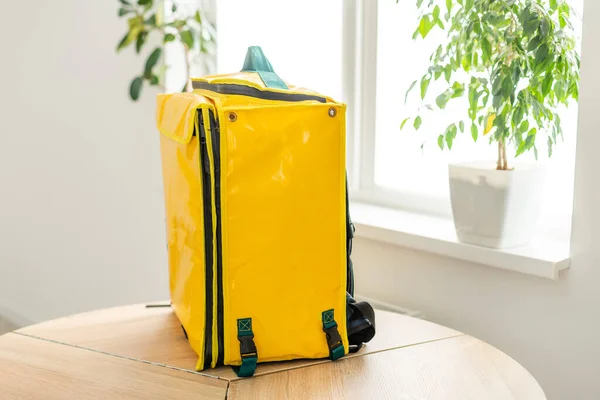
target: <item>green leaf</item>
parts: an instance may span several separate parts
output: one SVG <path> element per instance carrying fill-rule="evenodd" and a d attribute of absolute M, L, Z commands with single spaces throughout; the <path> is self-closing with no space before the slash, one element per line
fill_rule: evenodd
<path fill-rule="evenodd" d="M 457 98 L 463 95 L 464 93 L 464 84 L 462 84 L 458 82 L 454 82 L 453 86 L 452 87 L 453 92 L 451 97 L 453 98 Z"/>
<path fill-rule="evenodd" d="M 476 142 L 478 138 L 478 130 L 476 125 L 474 124 L 476 123 L 472 123 L 471 126 L 471 135 L 474 141 Z"/>
<path fill-rule="evenodd" d="M 567 25 L 567 23 L 565 19 L 562 15 L 559 15 L 559 24 L 561 29 L 564 29 Z"/>
<path fill-rule="evenodd" d="M 152 14 L 145 22 L 149 25 L 153 27 L 156 27 L 156 14 Z"/>
<path fill-rule="evenodd" d="M 520 143 L 517 149 L 516 156 L 520 155 L 526 151 L 531 149 L 534 145 L 535 144 L 535 140 L 536 128 L 532 128 L 525 140 Z"/>
<path fill-rule="evenodd" d="M 195 14 L 195 19 L 198 23 L 202 24 L 202 18 L 199 10 L 197 10 Z"/>
<path fill-rule="evenodd" d="M 554 90 L 557 97 L 559 101 L 561 101 L 565 100 L 565 95 L 566 95 L 562 81 L 557 81 L 554 86 Z"/>
<path fill-rule="evenodd" d="M 413 125 L 416 131 L 417 130 L 418 130 L 421 125 L 422 120 L 420 116 L 417 116 L 414 121 Z"/>
<path fill-rule="evenodd" d="M 421 19 L 419 26 L 419 31 L 423 39 L 424 39 L 431 30 L 435 24 L 431 21 L 428 15 L 424 15 Z"/>
<path fill-rule="evenodd" d="M 175 4 L 173 4 L 171 8 L 171 10 L 174 14 L 177 10 L 177 5 Z"/>
<path fill-rule="evenodd" d="M 495 95 L 499 94 L 501 92 L 502 88 L 503 77 L 501 76 L 497 76 L 494 80 L 492 84 L 492 94 Z"/>
<path fill-rule="evenodd" d="M 542 93 L 545 97 L 549 93 L 552 87 L 553 79 L 552 74 L 547 73 L 545 78 L 542 84 Z"/>
<path fill-rule="evenodd" d="M 162 54 L 162 48 L 158 47 L 154 49 L 154 50 L 149 56 L 146 62 L 145 67 L 145 75 L 150 75 L 152 70 L 157 63 L 160 58 Z"/>
<path fill-rule="evenodd" d="M 124 8 L 120 8 L 118 11 L 118 16 L 120 17 L 128 14 L 132 12 L 133 11 Z"/>
<path fill-rule="evenodd" d="M 423 101 L 425 97 L 430 83 L 430 77 L 423 77 L 423 78 L 421 81 L 420 87 L 421 93 L 420 91 L 421 97 L 421 98 Z"/>
<path fill-rule="evenodd" d="M 407 122 L 410 120 L 410 117 L 406 117 L 408 118 L 405 118 L 402 122 L 400 126 L 400 130 L 402 130 Z"/>
<path fill-rule="evenodd" d="M 557 0 L 550 0 L 550 6 L 551 10 L 556 10 L 557 6 Z"/>
<path fill-rule="evenodd" d="M 127 0 L 119 0 L 122 4 L 127 5 L 129 5 L 130 7 L 131 3 Z"/>
<path fill-rule="evenodd" d="M 510 77 L 508 76 L 503 80 L 502 85 L 502 94 L 504 98 L 509 98 L 515 89 Z"/>
<path fill-rule="evenodd" d="M 450 96 L 446 93 L 448 92 L 445 92 L 441 94 L 436 98 L 436 103 L 440 109 L 444 109 L 446 105 L 450 98 Z"/>
<path fill-rule="evenodd" d="M 137 77 L 132 80 L 132 81 L 130 85 L 129 93 L 132 100 L 137 101 L 140 95 L 143 84 L 143 80 L 142 77 Z"/>
<path fill-rule="evenodd" d="M 461 120 L 459 123 L 459 129 L 461 133 L 464 133 L 464 122 Z"/>
<path fill-rule="evenodd" d="M 494 95 L 493 98 L 493 106 L 496 110 L 499 109 L 504 100 L 503 96 L 501 95 Z"/>
<path fill-rule="evenodd" d="M 116 51 L 118 52 L 129 45 L 132 41 L 128 32 L 121 40 L 118 45 Z"/>
<path fill-rule="evenodd" d="M 423 0 L 417 0 L 416 5 L 418 9 L 422 4 Z"/>
<path fill-rule="evenodd" d="M 155 86 L 159 84 L 159 77 L 156 75 L 152 75 L 152 77 L 150 79 L 150 85 Z"/>
<path fill-rule="evenodd" d="M 405 94 L 405 98 L 404 103 L 406 104 L 409 93 L 410 93 L 417 83 L 417 80 L 416 80 L 414 81 L 413 81 L 408 89 Z"/>
<path fill-rule="evenodd" d="M 484 63 L 489 60 L 491 60 L 492 49 L 491 42 L 486 38 L 488 37 L 484 37 L 481 42 L 482 56 Z"/>
<path fill-rule="evenodd" d="M 138 5 L 143 6 L 151 5 L 153 1 L 154 0 L 138 0 Z"/>
<path fill-rule="evenodd" d="M 551 137 L 549 137 L 547 138 L 548 154 L 549 159 L 552 155 L 553 153 L 553 142 Z"/>
<path fill-rule="evenodd" d="M 139 54 L 142 48 L 145 43 L 148 33 L 145 31 L 139 34 L 136 40 L 136 53 Z"/>
<path fill-rule="evenodd" d="M 521 133 L 521 134 L 526 132 L 529 128 L 529 122 L 526 120 L 519 125 L 518 132 Z"/>
<path fill-rule="evenodd" d="M 538 35 L 539 36 L 534 36 L 529 42 L 527 48 L 528 51 L 533 51 L 537 49 L 540 45 L 542 42 L 542 40 L 540 36 Z"/>
<path fill-rule="evenodd" d="M 451 150 L 453 143 L 454 138 L 456 137 L 457 132 L 457 128 L 455 124 L 452 124 L 447 127 L 445 134 L 446 143 L 449 150 Z"/>
<path fill-rule="evenodd" d="M 529 35 L 537 30 L 540 24 L 540 20 L 538 18 L 537 14 L 533 13 L 530 13 L 527 9 L 526 11 L 529 17 L 524 23 L 523 26 L 523 30 L 524 34 L 528 36 Z"/>
<path fill-rule="evenodd" d="M 176 39 L 176 36 L 170 33 L 166 33 L 164 36 L 163 42 L 165 43 L 173 41 Z"/>
<path fill-rule="evenodd" d="M 549 18 L 543 18 L 540 25 L 540 30 L 541 34 L 545 37 L 548 35 L 550 28 L 550 23 L 548 19 Z"/>
<path fill-rule="evenodd" d="M 434 20 L 438 20 L 439 18 L 440 12 L 440 8 L 437 4 L 434 8 L 432 15 Z"/>
<path fill-rule="evenodd" d="M 438 137 L 438 140 L 437 140 L 439 148 L 442 150 L 444 149 L 444 135 L 440 134 Z"/>
<path fill-rule="evenodd" d="M 514 126 L 518 126 L 521 122 L 523 120 L 524 114 L 524 107 L 522 106 L 518 106 L 515 110 L 513 114 L 512 121 Z"/>
<path fill-rule="evenodd" d="M 450 14 L 452 9 L 452 2 L 453 4 L 452 0 L 446 0 L 446 7 L 448 14 Z"/>
<path fill-rule="evenodd" d="M 535 59 L 537 63 L 541 63 L 547 59 L 549 53 L 549 49 L 547 45 L 545 43 L 541 45 L 540 45 L 535 54 Z"/>
<path fill-rule="evenodd" d="M 187 30 L 181 31 L 180 36 L 183 43 L 189 48 L 193 48 L 194 43 L 194 39 L 191 30 Z"/>
<path fill-rule="evenodd" d="M 447 65 L 444 69 L 444 77 L 448 84 L 449 83 L 450 83 L 452 73 L 452 69 L 450 65 Z"/>
<path fill-rule="evenodd" d="M 414 32 L 412 36 L 412 40 L 416 40 L 420 32 L 419 31 L 419 27 L 417 27 L 417 28 Z"/>

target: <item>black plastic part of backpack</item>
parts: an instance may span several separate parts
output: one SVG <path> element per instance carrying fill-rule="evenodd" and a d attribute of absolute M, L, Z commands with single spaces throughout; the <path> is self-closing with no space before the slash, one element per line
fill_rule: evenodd
<path fill-rule="evenodd" d="M 349 351 L 354 352 L 358 351 L 364 343 L 369 342 L 375 335 L 375 314 L 371 305 L 366 302 L 358 302 L 353 298 L 354 294 L 354 281 L 353 266 L 351 258 L 352 248 L 352 240 L 354 236 L 355 228 L 351 220 L 349 209 L 349 202 L 347 178 L 346 179 L 346 230 L 347 270 L 347 331 L 350 347 Z"/>

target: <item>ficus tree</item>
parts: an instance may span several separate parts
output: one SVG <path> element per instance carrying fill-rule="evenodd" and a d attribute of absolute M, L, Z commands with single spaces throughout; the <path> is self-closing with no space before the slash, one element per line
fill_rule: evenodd
<path fill-rule="evenodd" d="M 135 45 L 135 52 L 139 55 L 147 43 L 150 35 L 159 34 L 163 44 L 171 42 L 180 42 L 184 53 L 186 83 L 182 83 L 183 91 L 191 91 L 189 79 L 192 59 L 196 56 L 214 54 L 215 34 L 214 26 L 199 7 L 181 11 L 174 2 L 167 13 L 165 2 L 161 0 L 119 0 L 118 16 L 127 19 L 127 31 L 116 47 L 118 52 L 131 45 Z M 150 53 L 143 66 L 142 72 L 131 81 L 129 91 L 130 97 L 135 101 L 139 98 L 144 84 L 155 85 L 163 85 L 166 66 L 160 63 L 164 53 L 162 46 L 157 46 Z"/>
<path fill-rule="evenodd" d="M 456 135 L 468 131 L 476 142 L 480 136 L 489 134 L 489 143 L 497 142 L 498 149 L 497 170 L 508 170 L 507 146 L 513 146 L 516 157 L 532 149 L 537 157 L 540 136 L 544 137 L 550 157 L 554 146 L 562 135 L 561 120 L 557 111 L 561 105 L 568 105 L 571 100 L 578 101 L 579 68 L 580 64 L 576 36 L 572 24 L 574 9 L 564 0 L 416 0 L 420 15 L 413 39 L 425 39 L 432 30 L 438 29 L 444 31 L 445 39 L 431 55 L 429 67 L 423 76 L 411 84 L 406 94 L 405 102 L 415 88 L 419 88 L 421 101 L 428 99 L 430 83 L 440 80 L 447 87 L 442 92 L 434 93 L 435 101 L 419 108 L 418 115 L 403 120 L 401 129 L 412 119 L 412 126 L 418 130 L 427 113 L 443 111 L 449 103 L 462 98 L 466 111 L 437 135 L 437 143 L 441 149 L 451 149 Z"/>

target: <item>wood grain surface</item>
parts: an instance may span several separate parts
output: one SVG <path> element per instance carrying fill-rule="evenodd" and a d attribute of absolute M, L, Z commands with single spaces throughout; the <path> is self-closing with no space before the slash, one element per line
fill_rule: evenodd
<path fill-rule="evenodd" d="M 357 353 L 333 362 L 326 360 L 304 360 L 260 365 L 254 378 L 238 379 L 228 366 L 194 373 L 196 357 L 182 333 L 179 322 L 170 308 L 147 308 L 142 304 L 85 313 L 32 326 L 0 337 L 0 400 L 31 399 L 128 399 L 334 399 L 488 400 L 544 400 L 544 394 L 535 379 L 520 365 L 505 354 L 481 341 L 444 327 L 426 321 L 377 310 L 377 334 L 374 340 Z"/>
<path fill-rule="evenodd" d="M 193 371 L 196 364 L 197 358 L 184 336 L 178 319 L 169 307 L 148 308 L 143 305 L 129 306 L 95 311 L 63 318 L 24 328 L 16 332 L 33 336 L 88 348 L 108 353 L 116 354 Z M 423 320 L 384 311 L 376 310 L 377 333 L 374 339 L 355 354 L 348 354 L 349 358 L 377 352 L 460 335 L 457 331 Z M 297 361 L 260 364 L 256 372 L 256 376 L 291 369 L 329 362 L 328 360 L 297 360 Z M 201 371 L 206 375 L 231 380 L 238 379 L 229 366 Z"/>
<path fill-rule="evenodd" d="M 546 397 L 534 378 L 521 366 L 505 354 L 474 338 L 467 336 L 461 336 L 414 346 L 397 349 L 321 365 L 281 372 L 265 376 L 231 382 L 228 399 L 387 399 L 435 400 L 542 400 Z"/>
<path fill-rule="evenodd" d="M 151 400 L 216 399 L 225 399 L 228 385 L 227 381 L 202 376 L 190 373 L 107 355 L 11 333 L 0 336 L 0 400 L 11 400 L 38 399 L 43 400 L 71 400 L 101 399 L 122 400 L 145 399 Z"/>

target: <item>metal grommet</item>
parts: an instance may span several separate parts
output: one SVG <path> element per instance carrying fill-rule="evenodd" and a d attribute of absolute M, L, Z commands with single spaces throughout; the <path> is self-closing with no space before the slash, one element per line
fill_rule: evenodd
<path fill-rule="evenodd" d="M 337 113 L 337 110 L 335 108 L 331 107 L 328 111 L 328 115 L 331 117 L 335 117 Z"/>
<path fill-rule="evenodd" d="M 237 114 L 234 112 L 230 112 L 228 115 L 228 120 L 231 122 L 235 122 L 237 119 Z"/>

